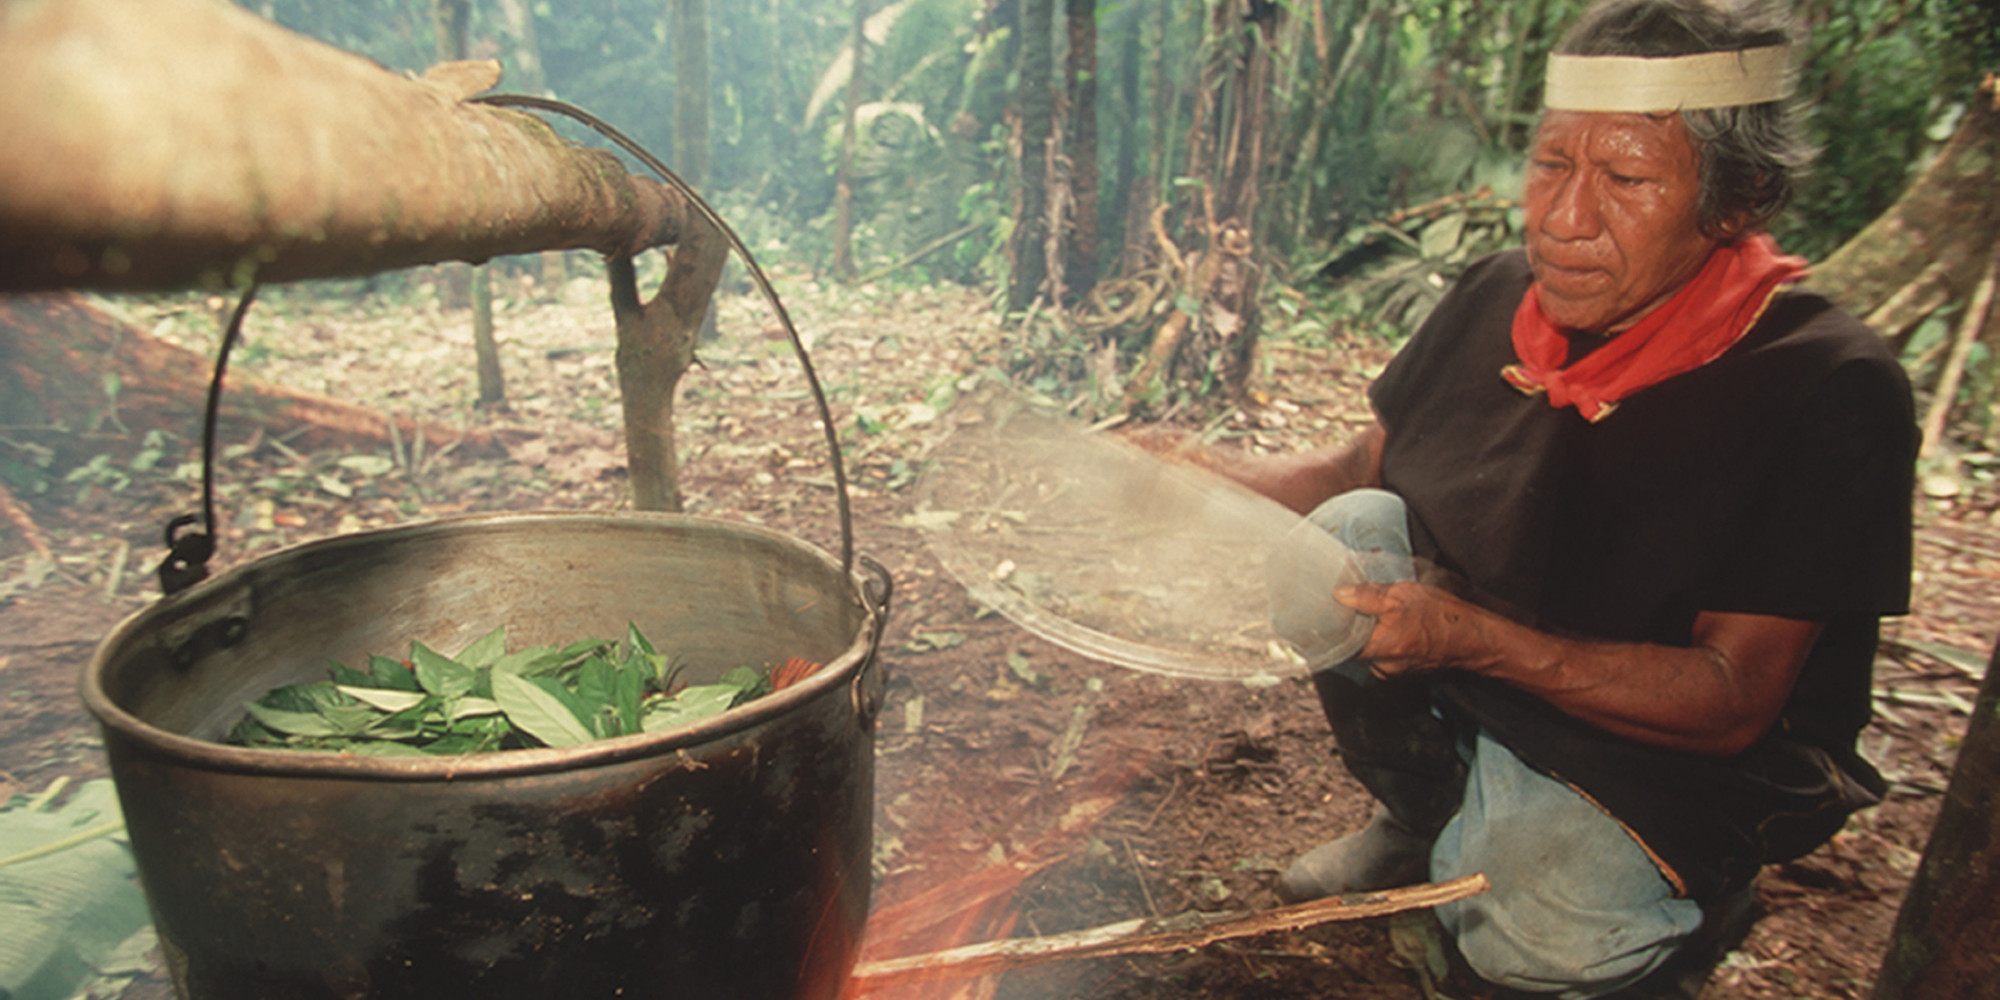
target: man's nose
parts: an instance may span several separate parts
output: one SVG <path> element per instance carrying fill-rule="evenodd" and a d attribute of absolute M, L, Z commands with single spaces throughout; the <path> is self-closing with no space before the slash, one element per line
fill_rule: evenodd
<path fill-rule="evenodd" d="M 1578 171 L 1565 178 L 1555 192 L 1550 207 L 1543 220 L 1543 229 L 1549 237 L 1564 240 L 1580 240 L 1594 238 L 1601 229 L 1601 219 L 1598 213 L 1595 186 L 1583 172 Z"/>

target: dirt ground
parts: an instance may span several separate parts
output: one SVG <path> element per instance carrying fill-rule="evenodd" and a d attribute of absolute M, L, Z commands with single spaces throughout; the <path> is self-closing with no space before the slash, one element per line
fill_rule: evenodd
<path fill-rule="evenodd" d="M 974 292 L 823 288 L 797 275 L 780 283 L 826 381 L 847 443 L 857 549 L 887 565 L 899 585 L 883 652 L 893 677 L 877 736 L 877 921 L 936 904 L 940 890 L 963 906 L 956 942 L 1077 929 L 1150 914 L 1274 907 L 1273 875 L 1296 852 L 1360 824 L 1368 801 L 1340 768 L 1309 687 L 1297 679 L 1266 686 L 1170 679 L 1095 663 L 1038 640 L 973 603 L 939 567 L 910 521 L 912 478 L 941 425 L 928 405 L 941 387 L 1004 361 L 1013 339 Z M 309 538 L 476 510 L 620 507 L 623 475 L 609 311 L 589 278 L 551 289 L 508 276 L 496 297 L 510 405 L 474 411 L 469 321 L 422 288 L 342 302 L 277 291 L 253 311 L 239 370 L 248 375 L 448 425 L 512 430 L 507 458 L 471 458 L 430 440 L 426 458 L 386 472 L 341 454 L 296 454 L 278 437 L 224 427 L 222 566 Z M 189 398 L 187 428 L 154 470 L 66 483 L 19 497 L 58 558 L 46 575 L 17 526 L 0 533 L 0 797 L 105 773 L 98 732 L 75 696 L 78 673 L 112 624 L 155 598 L 162 525 L 199 504 L 191 449 L 199 400 Z M 1970 671 L 1890 644 L 1877 664 L 1878 714 L 1864 745 L 1895 783 L 1892 794 L 1814 855 L 1767 871 L 1757 885 L 1762 920 L 1710 980 L 1708 1000 L 1865 997 L 1939 800 L 1976 683 Z M 691 513 L 766 524 L 835 551 L 839 536 L 827 463 L 802 381 L 780 334 L 754 298 L 730 294 L 719 306 L 721 336 L 683 386 L 679 423 Z M 1385 925 L 1336 924 L 1163 956 L 1080 961 L 898 996 L 1053 998 L 1425 997 L 1426 984 L 1394 951 Z M 1989 650 L 2000 615 L 2000 534 L 1991 485 L 1972 484 L 1952 499 L 1920 498 L 1916 613 L 1887 627 L 1889 639 Z M 1359 391 L 1388 354 L 1382 346 L 1337 337 L 1266 345 L 1255 404 L 1211 424 L 1240 445 L 1279 449 L 1334 438 L 1363 411 Z M 216 342 L 213 304 L 181 297 L 108 303 L 141 327 L 206 354 Z M 170 995 L 157 972 L 125 991 L 139 1000 Z M 137 441 L 104 443 L 113 464 L 129 462 Z"/>

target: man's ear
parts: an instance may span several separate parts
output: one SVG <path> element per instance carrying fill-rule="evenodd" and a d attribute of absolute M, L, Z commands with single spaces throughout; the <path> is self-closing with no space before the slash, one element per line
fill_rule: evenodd
<path fill-rule="evenodd" d="M 1732 242 L 1748 234 L 1753 229 L 1752 213 L 1747 210 L 1738 210 L 1724 216 L 1715 223 L 1714 230 L 1710 235 L 1726 243 Z"/>

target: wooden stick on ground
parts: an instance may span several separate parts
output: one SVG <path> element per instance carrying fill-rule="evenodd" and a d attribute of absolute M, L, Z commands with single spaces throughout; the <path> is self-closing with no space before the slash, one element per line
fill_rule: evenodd
<path fill-rule="evenodd" d="M 1439 905 L 1483 893 L 1490 885 L 1484 874 L 1361 895 L 1329 898 L 1256 913 L 1187 913 L 1164 919 L 1141 918 L 1065 934 L 991 941 L 932 953 L 865 963 L 856 966 L 846 996 L 859 996 L 874 991 L 913 983 L 985 976 L 1043 963 L 1136 954 L 1156 954 L 1195 949 L 1220 941 L 1304 928 L 1332 922 L 1359 920 Z"/>

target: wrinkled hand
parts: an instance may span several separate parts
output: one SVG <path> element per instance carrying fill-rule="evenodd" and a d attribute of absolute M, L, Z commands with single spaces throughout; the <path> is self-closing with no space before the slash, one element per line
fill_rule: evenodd
<path fill-rule="evenodd" d="M 1344 606 L 1377 619 L 1373 631 L 1359 655 L 1370 660 L 1377 675 L 1390 676 L 1452 668 L 1480 671 L 1490 663 L 1496 651 L 1493 630 L 1504 619 L 1437 588 L 1409 581 L 1392 584 L 1365 583 L 1336 589 L 1335 596 Z"/>

